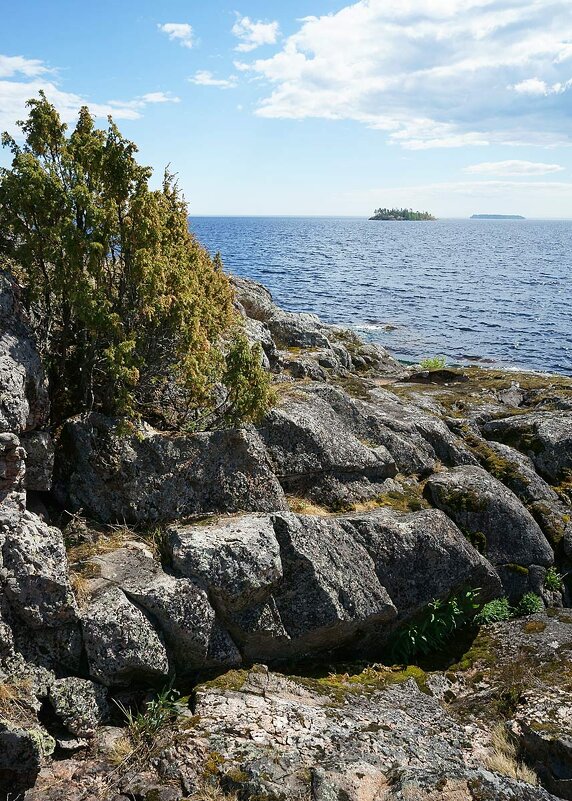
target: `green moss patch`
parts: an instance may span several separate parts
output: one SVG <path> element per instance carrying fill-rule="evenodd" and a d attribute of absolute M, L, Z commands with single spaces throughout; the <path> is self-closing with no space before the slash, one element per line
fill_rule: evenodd
<path fill-rule="evenodd" d="M 504 566 L 510 571 L 514 573 L 519 574 L 523 576 L 529 576 L 529 568 L 515 563 L 509 563 Z"/>
<path fill-rule="evenodd" d="M 482 667 L 489 667 L 495 664 L 498 657 L 497 650 L 498 642 L 487 630 L 481 629 L 468 651 L 462 655 L 457 663 L 451 666 L 450 671 L 467 671 L 471 670 L 477 666 Z"/>
<path fill-rule="evenodd" d="M 414 679 L 421 691 L 429 694 L 426 671 L 415 665 L 410 665 L 406 667 L 397 666 L 389 667 L 378 664 L 366 667 L 358 673 L 332 673 L 317 678 L 306 676 L 288 676 L 289 679 L 315 693 L 329 696 L 337 703 L 343 703 L 350 695 L 374 692 L 395 684 L 400 684 L 410 679 Z"/>
<path fill-rule="evenodd" d="M 212 689 L 222 691 L 240 691 L 246 682 L 248 677 L 248 670 L 231 670 L 211 680 L 203 683 L 197 687 L 197 691 Z"/>

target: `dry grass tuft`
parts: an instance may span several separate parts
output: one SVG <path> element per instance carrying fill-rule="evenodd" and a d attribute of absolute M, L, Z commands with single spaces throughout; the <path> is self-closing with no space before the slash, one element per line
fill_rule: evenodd
<path fill-rule="evenodd" d="M 128 735 L 123 735 L 114 743 L 110 755 L 110 759 L 112 763 L 118 766 L 123 765 L 132 755 L 134 748 L 132 741 Z"/>
<path fill-rule="evenodd" d="M 91 542 L 87 542 L 72 546 L 67 550 L 68 561 L 71 566 L 80 565 L 95 556 L 110 552 L 122 547 L 126 541 L 135 539 L 136 535 L 125 526 L 111 527 L 107 534 L 100 534 Z"/>
<path fill-rule="evenodd" d="M 287 500 L 290 507 L 291 511 L 297 514 L 313 515 L 318 516 L 328 516 L 331 514 L 327 509 L 312 502 L 304 498 L 296 496 L 288 496 Z"/>
<path fill-rule="evenodd" d="M 509 738 L 506 728 L 503 724 L 498 724 L 493 731 L 491 741 L 493 750 L 486 762 L 486 767 L 495 772 L 508 777 L 534 785 L 538 785 L 539 781 L 535 772 L 525 764 L 518 761 L 516 745 Z"/>
<path fill-rule="evenodd" d="M 108 553 L 123 547 L 128 541 L 136 541 L 145 544 L 156 558 L 161 561 L 168 556 L 168 546 L 165 527 L 157 526 L 145 530 L 135 531 L 125 524 L 115 524 L 97 529 L 86 527 L 92 537 L 89 541 L 72 544 L 67 547 L 67 553 L 69 565 L 77 572 L 85 573 L 89 569 L 93 570 L 93 566 L 88 563 L 94 557 Z"/>
<path fill-rule="evenodd" d="M 238 795 L 233 792 L 224 792 L 219 783 L 205 780 L 196 787 L 194 792 L 184 801 L 237 801 Z"/>
<path fill-rule="evenodd" d="M 29 705 L 29 701 L 33 688 L 31 680 L 26 678 L 24 679 L 13 678 L 6 681 L 0 682 L 0 717 L 10 721 L 11 723 L 22 724 L 29 722 L 30 718 L 33 714 Z"/>
<path fill-rule="evenodd" d="M 72 589 L 79 606 L 83 607 L 89 597 L 89 578 L 85 573 L 72 570 L 70 570 L 70 581 Z"/>

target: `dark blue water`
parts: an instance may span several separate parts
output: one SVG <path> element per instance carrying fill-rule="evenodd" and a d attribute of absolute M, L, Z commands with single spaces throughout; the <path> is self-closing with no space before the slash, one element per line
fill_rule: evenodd
<path fill-rule="evenodd" d="M 191 220 L 192 229 L 211 252 L 220 251 L 227 270 L 265 283 L 279 304 L 289 310 L 315 312 L 326 321 L 349 325 L 366 338 L 384 344 L 396 357 L 411 361 L 442 353 L 451 362 L 465 363 L 478 362 L 572 374 L 572 221 L 494 221 L 440 220 L 436 222 L 376 222 L 355 218 L 314 218 L 198 217 Z"/>

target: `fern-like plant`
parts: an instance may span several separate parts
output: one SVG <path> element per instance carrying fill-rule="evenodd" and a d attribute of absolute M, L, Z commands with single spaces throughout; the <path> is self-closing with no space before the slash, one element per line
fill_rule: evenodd
<path fill-rule="evenodd" d="M 520 600 L 515 612 L 519 616 L 525 616 L 544 611 L 544 603 L 538 595 L 532 592 L 524 594 Z"/>
<path fill-rule="evenodd" d="M 547 590 L 555 592 L 560 591 L 562 588 L 563 575 L 558 572 L 554 566 L 550 566 L 547 570 L 544 580 L 544 586 Z"/>
<path fill-rule="evenodd" d="M 436 651 L 443 646 L 455 631 L 471 621 L 479 607 L 478 595 L 480 591 L 476 589 L 469 589 L 451 596 L 447 600 L 433 599 L 416 618 L 397 629 L 392 636 L 389 645 L 389 652 L 392 659 L 397 662 L 407 663 L 419 655 L 426 655 Z"/>
<path fill-rule="evenodd" d="M 507 597 L 501 597 L 493 600 L 485 604 L 480 611 L 475 617 L 475 623 L 478 625 L 485 625 L 497 622 L 508 620 L 514 615 L 514 610 L 510 607 Z"/>

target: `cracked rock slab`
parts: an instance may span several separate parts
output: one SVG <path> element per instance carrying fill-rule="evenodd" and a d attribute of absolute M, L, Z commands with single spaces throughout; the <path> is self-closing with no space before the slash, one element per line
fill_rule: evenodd
<path fill-rule="evenodd" d="M 96 557 L 92 560 L 99 566 L 101 579 L 118 586 L 130 600 L 148 614 L 162 634 L 179 676 L 198 668 L 232 666 L 241 663 L 241 656 L 229 635 L 219 623 L 205 591 L 186 578 L 177 578 L 166 573 L 151 555 L 140 549 L 127 547 Z"/>

